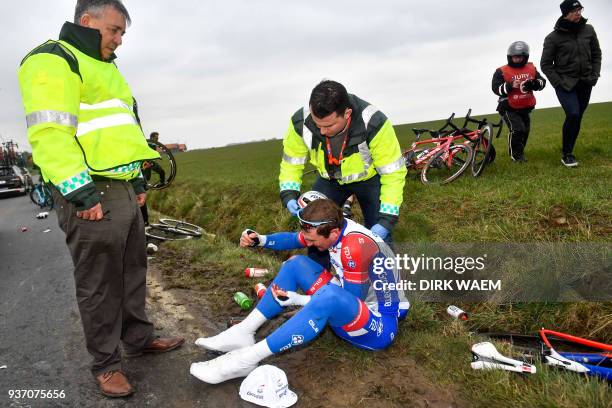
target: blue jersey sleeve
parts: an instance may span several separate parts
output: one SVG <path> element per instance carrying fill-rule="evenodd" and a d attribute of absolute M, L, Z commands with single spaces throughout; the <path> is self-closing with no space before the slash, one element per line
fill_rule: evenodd
<path fill-rule="evenodd" d="M 263 247 L 274 250 L 288 250 L 304 248 L 306 246 L 300 238 L 300 234 L 293 232 L 282 232 L 273 234 L 266 235 L 266 241 Z"/>

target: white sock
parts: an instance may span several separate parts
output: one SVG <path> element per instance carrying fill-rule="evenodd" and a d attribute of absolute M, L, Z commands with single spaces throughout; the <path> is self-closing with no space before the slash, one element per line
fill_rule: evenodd
<path fill-rule="evenodd" d="M 249 333 L 254 333 L 267 321 L 266 317 L 257 309 L 254 309 L 244 320 L 234 326 L 235 327 L 239 327 L 239 329 Z"/>
<path fill-rule="evenodd" d="M 274 354 L 270 349 L 265 339 L 252 346 L 240 350 L 241 360 L 246 363 L 255 365 L 264 359 Z"/>
<path fill-rule="evenodd" d="M 198 338 L 195 342 L 196 345 L 203 348 L 216 351 L 227 352 L 240 349 L 254 345 L 255 341 L 254 335 L 256 330 L 267 320 L 263 314 L 259 310 L 255 309 L 241 322 L 220 333 L 215 336 L 204 338 Z"/>

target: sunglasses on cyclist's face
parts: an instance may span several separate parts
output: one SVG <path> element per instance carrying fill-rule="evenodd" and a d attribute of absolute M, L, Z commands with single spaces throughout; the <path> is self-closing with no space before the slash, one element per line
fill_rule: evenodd
<path fill-rule="evenodd" d="M 327 224 L 332 223 L 332 221 L 325 220 L 317 221 L 311 221 L 303 219 L 301 215 L 304 209 L 300 209 L 297 214 L 297 217 L 300 223 L 301 228 L 305 230 L 307 230 L 318 227 L 319 226 Z"/>

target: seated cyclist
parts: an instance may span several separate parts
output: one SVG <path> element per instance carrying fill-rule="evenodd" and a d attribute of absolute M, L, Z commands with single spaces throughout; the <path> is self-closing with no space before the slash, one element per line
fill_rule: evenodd
<path fill-rule="evenodd" d="M 204 382 L 215 384 L 234 378 L 247 376 L 265 358 L 313 340 L 328 325 L 340 337 L 357 347 L 370 350 L 386 349 L 392 342 L 397 333 L 398 320 L 406 317 L 410 305 L 403 292 L 388 284 L 399 282 L 401 277 L 393 262 L 383 262 L 387 258 L 394 258 L 393 252 L 380 238 L 361 225 L 349 219 L 344 219 L 342 212 L 332 200 L 319 199 L 311 202 L 297 213 L 301 228 L 298 233 L 283 232 L 264 236 L 250 230 L 244 231 L 239 242 L 242 247 L 260 246 L 276 250 L 287 250 L 310 247 L 329 251 L 331 262 L 336 272 L 335 276 L 307 256 L 299 255 L 291 258 L 283 264 L 271 286 L 254 310 L 240 323 L 213 337 L 197 339 L 195 344 L 203 348 L 227 353 L 215 359 L 191 364 L 190 373 Z M 304 306 L 299 312 L 263 340 L 256 343 L 254 335 L 259 327 L 282 312 L 286 306 Z M 296 293 L 299 288 L 304 294 Z"/>

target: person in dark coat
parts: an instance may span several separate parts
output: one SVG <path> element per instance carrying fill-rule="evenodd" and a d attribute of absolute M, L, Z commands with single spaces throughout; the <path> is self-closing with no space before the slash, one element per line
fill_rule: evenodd
<path fill-rule="evenodd" d="M 563 125 L 563 152 L 562 163 L 567 167 L 574 167 L 578 165 L 573 150 L 580 130 L 582 117 L 589 103 L 592 87 L 596 85 L 600 75 L 601 61 L 602 54 L 595 30 L 582 15 L 583 5 L 577 0 L 565 0 L 560 5 L 562 15 L 557 21 L 553 31 L 545 38 L 543 51 L 541 59 L 541 68 L 550 83 L 555 89 L 558 99 L 567 116 Z"/>

